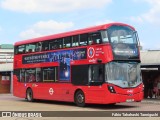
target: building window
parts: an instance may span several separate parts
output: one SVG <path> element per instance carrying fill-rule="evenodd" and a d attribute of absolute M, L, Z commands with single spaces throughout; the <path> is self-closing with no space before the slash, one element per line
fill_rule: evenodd
<path fill-rule="evenodd" d="M 2 72 L 1 75 L 1 79 L 0 77 L 1 81 L 0 79 L 0 84 L 5 85 L 9 85 L 10 84 L 11 76 L 10 72 Z"/>

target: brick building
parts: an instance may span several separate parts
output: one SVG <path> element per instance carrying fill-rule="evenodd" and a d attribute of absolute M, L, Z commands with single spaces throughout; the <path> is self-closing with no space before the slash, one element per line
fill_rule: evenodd
<path fill-rule="evenodd" d="M 13 59 L 14 49 L 13 45 L 9 44 L 1 44 L 0 47 L 0 94 L 3 93 L 8 93 L 12 92 L 12 82 L 13 78 L 12 80 L 13 72 Z"/>

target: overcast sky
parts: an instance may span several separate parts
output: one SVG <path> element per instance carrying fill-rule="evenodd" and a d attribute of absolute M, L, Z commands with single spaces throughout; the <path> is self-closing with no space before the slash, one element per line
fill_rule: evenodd
<path fill-rule="evenodd" d="M 56 33 L 78 29 L 105 23 L 114 22 L 121 22 L 129 24 L 135 27 L 138 32 L 141 44 L 143 47 L 143 49 L 160 49 L 160 0 L 0 0 L 0 44 L 10 43 L 14 44 L 17 41 L 23 40 Z"/>

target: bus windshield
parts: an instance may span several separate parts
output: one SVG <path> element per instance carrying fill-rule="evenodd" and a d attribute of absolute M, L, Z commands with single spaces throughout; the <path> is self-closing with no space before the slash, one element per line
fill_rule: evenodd
<path fill-rule="evenodd" d="M 130 28 L 126 26 L 113 26 L 108 29 L 108 34 L 110 41 L 110 42 L 114 44 L 115 42 L 115 44 L 118 43 L 134 44 L 137 44 L 136 32 Z"/>
<path fill-rule="evenodd" d="M 106 82 L 114 84 L 123 88 L 131 87 L 135 87 L 141 83 L 142 81 L 140 75 L 140 63 L 135 62 L 131 62 L 125 63 L 127 62 L 111 62 L 105 65 L 106 72 L 105 75 Z"/>

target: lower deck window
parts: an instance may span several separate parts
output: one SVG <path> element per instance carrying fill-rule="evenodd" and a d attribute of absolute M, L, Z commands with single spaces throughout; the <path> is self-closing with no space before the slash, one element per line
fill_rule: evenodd
<path fill-rule="evenodd" d="M 24 83 L 39 82 L 57 82 L 58 80 L 58 67 L 51 67 L 47 68 L 41 68 L 25 69 L 18 69 L 14 70 L 14 76 L 15 74 L 19 82 Z"/>
<path fill-rule="evenodd" d="M 44 68 L 43 71 L 43 81 L 46 82 L 54 81 L 55 79 L 55 69 L 53 68 Z"/>
<path fill-rule="evenodd" d="M 26 70 L 25 71 L 25 78 L 26 82 L 36 82 L 36 74 L 35 69 L 28 69 Z"/>
<path fill-rule="evenodd" d="M 80 65 L 76 66 L 72 66 L 72 74 L 71 72 L 72 79 L 72 83 L 75 85 L 87 85 L 88 83 L 88 65 Z"/>

